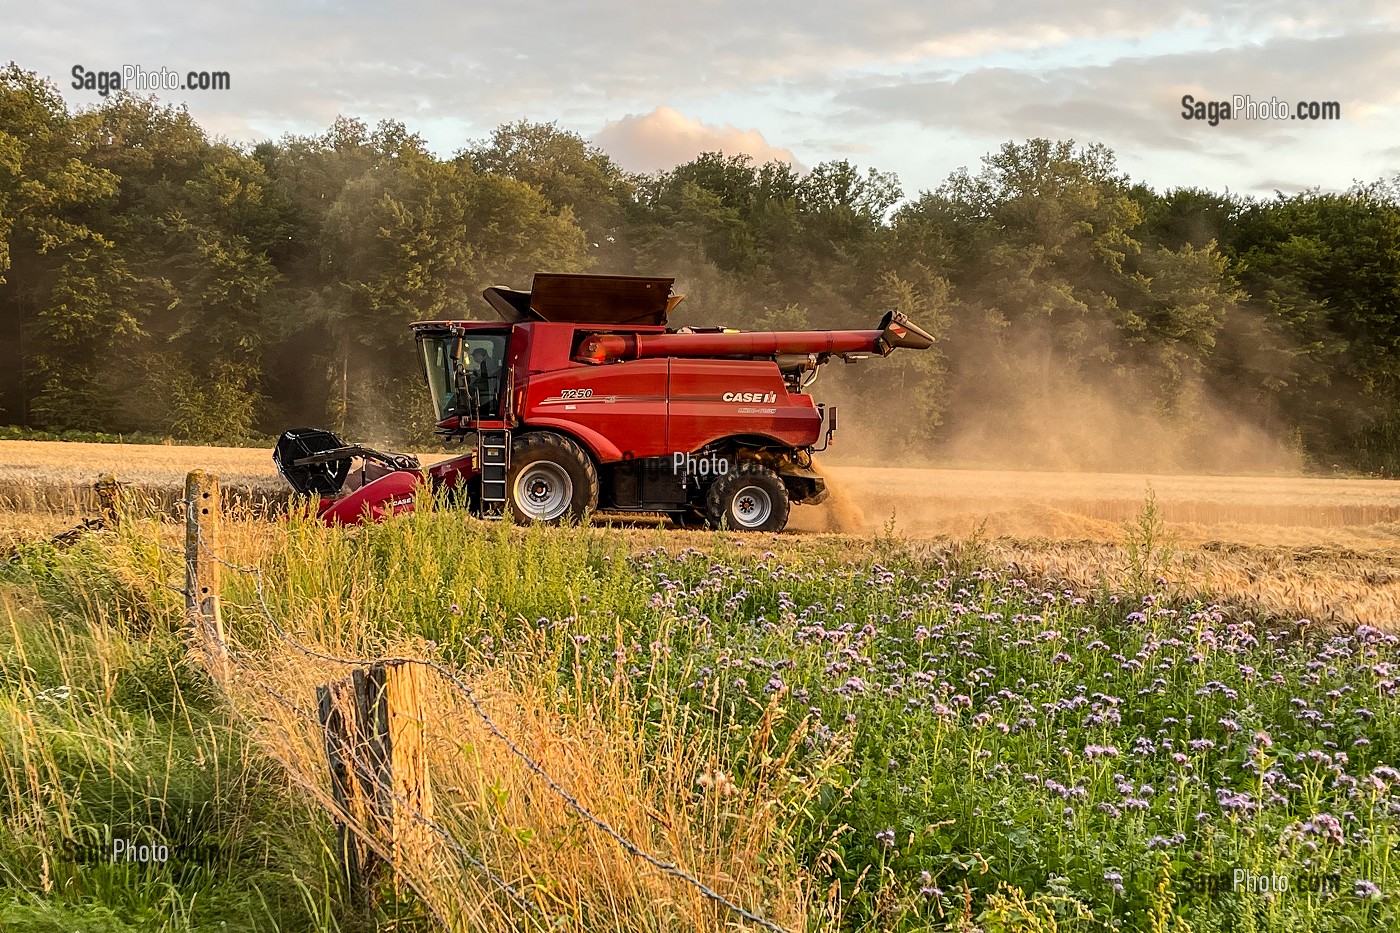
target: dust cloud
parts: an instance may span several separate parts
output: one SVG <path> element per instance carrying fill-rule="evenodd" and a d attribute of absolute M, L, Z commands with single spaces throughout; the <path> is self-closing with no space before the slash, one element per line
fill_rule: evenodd
<path fill-rule="evenodd" d="M 1132 404 L 1132 394 L 1114 385 L 1063 382 L 1047 386 L 1043 393 L 1022 392 L 987 396 L 981 387 L 964 385 L 953 399 L 946 432 L 935 447 L 938 460 L 960 465 L 1065 471 L 1183 473 L 1296 473 L 1304 469 L 1303 457 L 1282 438 L 1276 437 L 1195 386 L 1178 402 L 1178 412 L 1161 411 L 1150 403 Z"/>
<path fill-rule="evenodd" d="M 1178 375 L 1170 406 L 1161 402 L 1163 374 L 1125 366 L 1095 377 L 1059 360 L 1037 361 L 1034 368 L 1022 368 L 1017 353 L 1010 360 L 971 354 L 959 363 L 934 411 L 902 399 L 897 386 L 884 393 L 864 392 L 841 405 L 843 435 L 826 462 L 868 466 L 918 465 L 1083 472 L 1224 473 L 1293 474 L 1305 470 L 1305 459 L 1284 428 L 1269 429 L 1267 417 L 1234 400 L 1218 396 L 1195 375 Z M 920 430 L 920 423 L 931 418 L 939 423 L 931 430 Z M 869 410 L 872 399 L 883 397 L 878 410 Z M 862 374 L 879 385 L 879 373 Z"/>
<path fill-rule="evenodd" d="M 968 329 L 940 345 L 948 366 L 941 393 L 908 391 L 889 360 L 871 360 L 842 370 L 815 394 L 841 406 L 841 426 L 833 449 L 819 456 L 833 494 L 826 504 L 794 511 L 794 527 L 811 531 L 844 530 L 879 531 L 889 520 L 902 533 L 1114 540 L 1142 508 L 1148 484 L 1171 492 L 1162 503 L 1170 521 L 1198 528 L 1270 525 L 1300 527 L 1339 526 L 1394 521 L 1392 514 L 1328 511 L 1327 499 L 1304 505 L 1250 502 L 1250 490 L 1267 486 L 1266 479 L 1300 476 L 1308 464 L 1284 426 L 1244 401 L 1223 396 L 1184 361 L 1146 357 L 1126 345 L 1112 360 L 1080 359 L 1053 348 L 1048 330 L 1032 328 L 1012 335 Z"/>
<path fill-rule="evenodd" d="M 826 479 L 828 495 L 822 505 L 811 508 L 812 516 L 804 514 L 794 516 L 795 520 L 802 519 L 805 526 L 814 524 L 818 526 L 810 529 L 836 533 L 857 534 L 866 531 L 866 521 L 864 512 L 855 502 L 848 484 L 814 463 L 813 470 Z"/>

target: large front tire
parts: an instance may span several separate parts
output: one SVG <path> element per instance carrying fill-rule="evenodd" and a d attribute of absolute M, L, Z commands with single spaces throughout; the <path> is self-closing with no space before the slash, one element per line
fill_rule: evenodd
<path fill-rule="evenodd" d="M 707 497 L 707 519 L 712 527 L 743 531 L 780 531 L 786 526 L 790 512 L 790 502 L 786 486 L 776 472 L 762 465 L 749 463 L 740 465 L 736 470 L 722 476 L 711 485 Z"/>
<path fill-rule="evenodd" d="M 596 468 L 588 454 L 574 441 L 561 435 L 544 432 L 532 432 L 515 437 L 512 444 L 510 468 L 507 479 L 507 496 L 512 515 L 517 521 L 551 523 L 567 520 L 578 521 L 598 506 L 599 482 Z"/>

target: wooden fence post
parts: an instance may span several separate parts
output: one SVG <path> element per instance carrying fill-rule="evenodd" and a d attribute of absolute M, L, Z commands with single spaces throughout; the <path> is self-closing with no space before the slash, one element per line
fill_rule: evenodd
<path fill-rule="evenodd" d="M 220 569 L 218 559 L 221 528 L 221 514 L 218 477 L 196 469 L 187 475 L 185 496 L 186 514 L 186 581 L 187 615 L 193 633 L 202 637 L 211 662 L 219 664 L 217 673 L 226 680 L 229 673 L 224 629 L 220 601 Z"/>
<path fill-rule="evenodd" d="M 358 837 L 357 831 L 372 832 L 375 827 L 371 801 L 364 792 L 366 781 L 363 771 L 370 766 L 362 727 L 364 707 L 363 677 L 352 677 L 317 687 L 318 714 L 323 728 L 323 738 L 331 779 L 332 798 L 339 811 L 335 816 L 340 859 L 351 902 L 362 908 L 369 907 L 371 889 L 381 863 L 375 852 Z"/>
<path fill-rule="evenodd" d="M 102 474 L 93 486 L 97 496 L 100 516 L 105 528 L 116 528 L 120 520 L 121 515 L 120 504 L 120 486 L 114 473 Z"/>
<path fill-rule="evenodd" d="M 425 669 L 419 663 L 382 664 L 384 711 L 379 742 L 388 764 L 390 795 L 389 824 L 395 870 L 424 871 L 429 867 L 422 858 L 434 849 L 431 829 L 426 821 L 433 819 L 433 797 L 428 776 L 426 750 Z"/>
<path fill-rule="evenodd" d="M 370 848 L 353 838 L 356 831 L 374 835 L 382 850 L 388 850 L 395 872 L 424 878 L 432 868 L 426 856 L 435 849 L 428 821 L 433 818 L 433 798 L 427 772 L 424 669 L 415 663 L 378 663 L 351 671 L 350 676 L 316 689 L 334 801 L 340 812 L 338 823 L 342 863 L 353 897 L 363 899 L 381 863 Z"/>

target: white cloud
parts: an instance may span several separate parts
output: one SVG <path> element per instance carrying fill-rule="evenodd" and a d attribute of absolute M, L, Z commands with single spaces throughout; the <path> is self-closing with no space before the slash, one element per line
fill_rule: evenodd
<path fill-rule="evenodd" d="M 1225 162 L 1253 161 L 1261 174 L 1288 155 L 1333 168 L 1351 161 L 1353 174 L 1364 178 L 1374 168 L 1365 143 L 1377 113 L 1394 113 L 1400 84 L 1400 34 L 1377 30 L 1309 39 L 1286 37 L 1236 47 L 1117 58 L 1100 64 L 1052 68 L 986 67 L 959 74 L 948 71 L 854 80 L 833 99 L 849 108 L 840 118 L 854 128 L 888 119 L 987 140 L 1044 136 L 1107 143 L 1121 154 L 1190 152 Z M 1340 101 L 1342 121 L 1325 123 L 1297 121 L 1226 122 L 1214 127 L 1182 118 L 1181 98 L 1185 93 L 1205 101 L 1229 101 L 1237 93 L 1256 99 Z"/>
<path fill-rule="evenodd" d="M 1314 0 L 1229 0 L 1205 10 L 1184 0 L 1125 0 L 1108 8 L 1081 0 L 987 0 L 983 3 L 933 5 L 917 0 L 707 0 L 679 5 L 603 0 L 581 6 L 525 0 L 508 4 L 435 0 L 396 6 L 362 0 L 247 1 L 231 6 L 173 5 L 155 15 L 134 0 L 74 0 L 67 4 L 35 4 L 8 29 L 5 57 L 54 78 L 72 105 L 96 104 L 97 95 L 68 87 L 72 65 L 227 70 L 233 78 L 230 91 L 161 94 L 214 131 L 244 140 L 323 131 L 338 112 L 368 121 L 398 118 L 447 155 L 501 123 L 523 117 L 588 132 L 612 120 L 596 138 L 623 163 L 645 169 L 677 164 L 708 148 L 790 160 L 793 154 L 768 142 L 778 138 L 814 161 L 855 153 L 862 163 L 900 171 L 908 191 L 932 184 L 1008 139 L 1044 135 L 1107 143 L 1139 164 L 1152 184 L 1246 185 L 1259 178 L 1299 178 L 1301 183 L 1342 184 L 1393 165 L 1394 127 L 1400 108 L 1400 6 L 1392 0 L 1337 0 L 1322 12 Z M 1177 100 L 1192 87 L 1215 99 L 1235 92 L 1343 102 L 1343 122 L 1309 127 L 1260 124 L 1207 128 L 1181 120 Z"/>
<path fill-rule="evenodd" d="M 748 154 L 758 163 L 781 161 L 796 164 L 791 150 L 771 145 L 757 129 L 741 129 L 732 125 L 716 126 L 688 117 L 668 106 L 661 106 L 643 115 L 631 114 L 610 122 L 594 136 L 594 141 L 624 167 L 632 171 L 647 172 L 668 169 L 691 160 L 704 151 L 721 151 L 727 155 Z"/>

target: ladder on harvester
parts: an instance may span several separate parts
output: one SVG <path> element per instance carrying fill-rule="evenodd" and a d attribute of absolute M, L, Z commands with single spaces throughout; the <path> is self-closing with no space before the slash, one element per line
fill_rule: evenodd
<path fill-rule="evenodd" d="M 478 443 L 477 459 L 480 469 L 480 501 L 482 518 L 500 518 L 504 512 L 507 499 L 507 479 L 510 455 L 510 439 L 508 430 L 479 431 L 477 435 Z"/>

